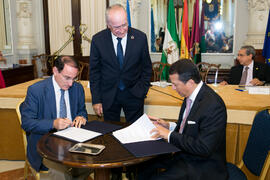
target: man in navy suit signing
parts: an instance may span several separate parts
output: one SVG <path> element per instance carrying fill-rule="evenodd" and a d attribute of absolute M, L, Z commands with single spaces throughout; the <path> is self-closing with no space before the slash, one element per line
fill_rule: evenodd
<path fill-rule="evenodd" d="M 42 157 L 38 154 L 36 146 L 39 139 L 46 133 L 67 128 L 67 127 L 72 126 L 79 128 L 87 122 L 87 112 L 85 106 L 85 97 L 82 85 L 73 81 L 77 78 L 78 72 L 78 62 L 72 58 L 67 56 L 59 57 L 55 60 L 53 70 L 53 76 L 47 79 L 37 82 L 29 87 L 27 93 L 25 100 L 21 105 L 20 108 L 22 123 L 22 127 L 26 132 L 28 144 L 27 145 L 27 157 L 32 167 L 37 171 L 48 169 L 42 164 Z M 66 173 L 65 169 L 58 170 L 50 169 L 49 171 L 52 179 L 77 179 L 71 175 Z M 79 174 L 77 174 L 78 178 L 81 179 Z M 86 172 L 86 176 L 90 173 Z M 60 167 L 60 164 L 55 166 Z"/>
<path fill-rule="evenodd" d="M 89 76 L 93 108 L 96 114 L 100 116 L 103 114 L 105 121 L 120 121 L 120 114 L 122 107 L 127 122 L 133 122 L 139 118 L 143 113 L 144 99 L 148 91 L 150 84 L 150 80 L 152 72 L 152 66 L 148 48 L 147 37 L 143 32 L 130 27 L 128 27 L 127 14 L 124 8 L 121 5 L 117 4 L 109 7 L 106 11 L 106 22 L 108 28 L 94 35 L 92 39 L 90 55 L 90 72 Z"/>
<path fill-rule="evenodd" d="M 177 123 L 170 122 L 154 117 L 150 117 L 156 126 L 152 131 L 154 138 L 162 138 L 179 148 L 181 151 L 173 154 L 159 156 L 141 166 L 138 179 L 150 180 L 226 180 L 228 176 L 226 165 L 226 130 L 227 116 L 225 104 L 221 98 L 209 87 L 204 83 L 201 80 L 199 72 L 196 66 L 191 60 L 184 59 L 173 63 L 169 70 L 169 76 L 172 83 L 172 88 L 176 90 L 181 96 L 185 98 L 182 105 Z M 166 170 L 158 173 L 157 169 L 161 168 Z"/>

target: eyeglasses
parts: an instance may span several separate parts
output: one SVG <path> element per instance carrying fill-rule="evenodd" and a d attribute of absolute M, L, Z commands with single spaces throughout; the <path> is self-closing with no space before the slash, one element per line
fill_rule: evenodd
<path fill-rule="evenodd" d="M 124 28 L 125 28 L 129 25 L 126 23 L 124 24 L 123 24 L 119 26 L 114 26 L 110 25 L 112 29 L 117 30 Z"/>
<path fill-rule="evenodd" d="M 244 56 L 248 56 L 244 54 L 238 54 L 237 56 L 243 57 Z"/>
<path fill-rule="evenodd" d="M 61 73 L 59 73 L 63 78 L 65 81 L 72 81 L 73 82 L 77 80 L 79 78 L 77 76 L 74 78 L 64 75 Z"/>

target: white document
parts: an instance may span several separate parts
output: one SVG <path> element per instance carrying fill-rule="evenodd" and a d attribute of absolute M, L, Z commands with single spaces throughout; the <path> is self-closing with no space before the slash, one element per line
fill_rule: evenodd
<path fill-rule="evenodd" d="M 129 143 L 144 141 L 155 140 L 157 140 L 150 137 L 154 134 L 150 134 L 150 131 L 155 128 L 156 128 L 155 126 L 145 113 L 139 119 L 129 126 L 123 129 L 118 130 L 113 132 L 113 134 L 120 142 L 124 144 Z"/>
<path fill-rule="evenodd" d="M 59 131 L 58 131 L 53 134 L 60 136 L 73 140 L 77 141 L 78 142 L 83 142 L 96 137 L 102 135 L 101 133 L 96 132 L 80 128 L 73 127 L 69 127 L 69 128 Z"/>
<path fill-rule="evenodd" d="M 246 87 L 247 90 L 248 88 L 248 93 L 251 94 L 258 94 L 269 95 L 270 93 L 270 87 L 268 86 L 253 86 L 251 87 Z"/>
<path fill-rule="evenodd" d="M 172 83 L 164 81 L 156 81 L 155 82 L 151 82 L 149 83 L 154 86 L 165 87 L 173 85 L 172 84 Z"/>

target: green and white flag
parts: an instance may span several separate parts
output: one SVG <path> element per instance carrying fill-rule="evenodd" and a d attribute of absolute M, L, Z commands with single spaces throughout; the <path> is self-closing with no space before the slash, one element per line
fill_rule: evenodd
<path fill-rule="evenodd" d="M 173 0 L 169 0 L 168 14 L 167 17 L 167 23 L 165 31 L 165 35 L 164 39 L 162 55 L 161 60 L 162 63 L 167 63 L 171 64 L 179 60 L 179 49 L 180 45 L 179 38 L 177 33 L 177 29 L 175 17 L 175 12 L 174 7 Z M 163 80 L 168 80 L 168 73 L 169 67 L 165 66 L 165 67 L 162 73 L 161 78 Z"/>

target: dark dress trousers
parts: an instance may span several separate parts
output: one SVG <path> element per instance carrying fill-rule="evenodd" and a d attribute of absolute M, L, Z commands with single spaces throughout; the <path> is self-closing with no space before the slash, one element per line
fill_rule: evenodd
<path fill-rule="evenodd" d="M 265 81 L 266 83 L 270 83 L 270 67 L 268 65 L 256 62 L 254 62 L 253 71 L 253 79 L 256 78 L 257 78 L 261 81 Z M 238 65 L 231 68 L 228 83 L 231 84 L 238 85 L 240 82 L 242 75 L 244 65 Z"/>
<path fill-rule="evenodd" d="M 226 165 L 226 132 L 227 116 L 225 104 L 221 98 L 210 88 L 204 84 L 201 88 L 194 102 L 186 121 L 184 129 L 182 134 L 179 133 L 179 129 L 183 116 L 184 111 L 186 107 L 186 99 L 185 99 L 181 108 L 178 122 L 175 129 L 170 136 L 169 142 L 179 148 L 181 151 L 169 156 L 159 157 L 155 160 L 156 164 L 150 161 L 150 163 L 145 167 L 143 167 L 142 173 L 139 174 L 139 179 L 168 180 L 222 180 L 226 180 L 228 176 Z M 161 167 L 167 169 L 159 174 L 152 177 L 153 172 L 150 167 L 153 165 L 155 167 Z M 168 158 L 164 160 L 164 157 Z"/>
<path fill-rule="evenodd" d="M 43 167 L 42 161 L 42 157 L 38 154 L 37 149 L 37 143 L 40 138 L 45 134 L 51 131 L 54 131 L 53 126 L 53 121 L 57 118 L 56 105 L 55 93 L 53 85 L 52 78 L 49 78 L 38 82 L 32 85 L 28 88 L 27 95 L 25 101 L 21 104 L 20 108 L 22 123 L 22 128 L 26 131 L 28 145 L 27 146 L 27 157 L 31 165 L 35 170 L 39 171 Z M 84 90 L 81 84 L 74 82 L 72 86 L 68 89 L 69 94 L 69 98 L 72 120 L 77 116 L 82 116 L 87 119 L 87 112 L 85 106 L 85 99 Z"/>
<path fill-rule="evenodd" d="M 117 93 L 119 93 L 119 83 L 121 78 L 125 86 L 125 90 L 134 98 L 141 100 L 143 109 L 143 102 L 145 98 L 149 88 L 150 84 L 150 80 L 152 72 L 152 66 L 148 48 L 147 38 L 145 34 L 138 30 L 129 27 L 127 34 L 127 43 L 123 62 L 123 66 L 120 70 L 120 65 L 115 52 L 112 40 L 111 30 L 107 29 L 102 31 L 93 36 L 91 45 L 90 58 L 90 74 L 89 74 L 91 94 L 92 94 L 92 104 L 102 103 L 103 107 L 105 111 L 109 109 L 115 101 Z"/>

